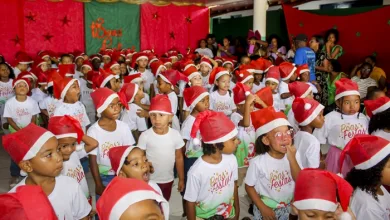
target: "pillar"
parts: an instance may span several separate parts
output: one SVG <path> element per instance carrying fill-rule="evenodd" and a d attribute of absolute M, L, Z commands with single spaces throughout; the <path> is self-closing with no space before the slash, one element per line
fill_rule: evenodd
<path fill-rule="evenodd" d="M 254 31 L 257 30 L 259 31 L 262 37 L 262 41 L 266 39 L 266 13 L 268 8 L 268 4 L 267 0 L 254 0 L 253 7 L 253 29 Z"/>

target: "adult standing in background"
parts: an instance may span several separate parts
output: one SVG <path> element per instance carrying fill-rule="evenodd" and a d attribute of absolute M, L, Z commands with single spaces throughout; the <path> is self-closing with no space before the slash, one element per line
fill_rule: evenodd
<path fill-rule="evenodd" d="M 386 74 L 383 69 L 376 66 L 376 57 L 374 56 L 367 56 L 364 61 L 364 62 L 368 63 L 373 67 L 371 73 L 369 77 L 375 80 L 378 86 L 378 88 L 386 92 Z M 357 69 L 361 68 L 362 64 L 360 64 L 356 66 L 355 67 L 353 70 L 354 71 L 358 70 L 356 74 L 357 76 L 361 76 L 361 71 Z"/>
<path fill-rule="evenodd" d="M 316 55 L 316 59 L 315 70 L 316 80 L 320 86 L 322 92 L 316 95 L 314 98 L 323 105 L 326 106 L 328 105 L 328 85 L 327 87 L 328 70 L 323 65 L 323 63 L 326 58 L 326 53 L 322 50 L 324 46 L 324 40 L 322 36 L 318 35 L 314 35 L 309 42 L 309 47 L 314 51 Z"/>
<path fill-rule="evenodd" d="M 218 45 L 218 52 L 220 57 L 230 57 L 234 56 L 235 52 L 235 50 L 234 46 L 231 46 L 231 41 L 229 37 L 224 37 L 223 41 L 223 45 Z"/>
<path fill-rule="evenodd" d="M 310 71 L 310 81 L 316 80 L 315 73 L 316 56 L 313 50 L 308 47 L 307 46 L 307 36 L 304 34 L 298 34 L 295 39 L 296 48 L 297 48 L 294 59 L 294 64 L 299 65 L 308 64 Z"/>
<path fill-rule="evenodd" d="M 198 53 L 201 55 L 205 55 L 211 58 L 215 57 L 214 56 L 212 50 L 207 47 L 206 48 L 207 44 L 207 43 L 205 39 L 201 39 L 199 42 L 199 48 L 198 48 L 194 51 Z"/>
<path fill-rule="evenodd" d="M 282 45 L 281 39 L 277 36 L 277 35 L 273 34 L 269 36 L 268 41 L 269 46 L 268 47 L 269 56 L 272 56 L 274 59 L 276 63 L 275 64 L 277 65 L 284 61 L 285 60 L 285 56 L 287 52 L 286 47 Z"/>

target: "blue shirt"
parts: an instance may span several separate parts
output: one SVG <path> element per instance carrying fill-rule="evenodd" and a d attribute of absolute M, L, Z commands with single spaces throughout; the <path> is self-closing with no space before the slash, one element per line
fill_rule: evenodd
<path fill-rule="evenodd" d="M 297 49 L 295 54 L 294 61 L 295 64 L 298 65 L 308 64 L 310 71 L 310 81 L 312 81 L 316 79 L 315 74 L 315 62 L 316 56 L 313 50 L 307 47 L 304 47 Z"/>

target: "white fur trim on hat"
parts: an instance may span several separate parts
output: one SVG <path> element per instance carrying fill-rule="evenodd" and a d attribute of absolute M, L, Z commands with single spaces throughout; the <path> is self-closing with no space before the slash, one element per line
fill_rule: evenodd
<path fill-rule="evenodd" d="M 102 60 L 100 58 L 96 56 L 97 57 L 94 57 L 90 60 L 93 61 L 95 59 Z"/>
<path fill-rule="evenodd" d="M 240 82 L 243 83 L 243 84 L 250 80 L 250 79 L 254 79 L 253 75 L 250 75 L 248 76 Z"/>
<path fill-rule="evenodd" d="M 265 68 L 264 72 L 267 72 L 270 68 L 274 66 L 275 65 L 271 65 L 266 69 Z"/>
<path fill-rule="evenodd" d="M 270 81 L 274 82 L 278 84 L 279 84 L 279 81 L 277 79 L 271 78 L 267 78 L 266 77 L 265 82 Z"/>
<path fill-rule="evenodd" d="M 306 98 L 310 93 L 311 91 L 312 93 L 312 89 L 310 85 L 307 90 L 306 89 L 305 93 L 304 93 L 299 97 L 302 98 Z"/>
<path fill-rule="evenodd" d="M 61 96 L 60 97 L 62 101 L 65 97 L 67 92 L 74 82 L 79 81 L 76 79 L 72 79 L 72 80 L 68 82 L 68 83 L 64 88 L 61 93 Z"/>
<path fill-rule="evenodd" d="M 214 140 L 207 142 L 206 142 L 203 140 L 205 144 L 211 144 L 222 143 L 229 140 L 234 137 L 237 136 L 238 132 L 238 131 L 235 127 L 233 130 L 224 136 L 215 140 Z"/>
<path fill-rule="evenodd" d="M 289 122 L 285 119 L 283 118 L 279 118 L 272 121 L 271 121 L 264 125 L 260 127 L 256 130 L 256 138 L 259 137 L 264 134 L 278 127 L 283 126 L 291 126 Z"/>
<path fill-rule="evenodd" d="M 79 55 L 81 56 L 77 56 L 74 60 L 78 60 L 76 59 L 80 58 L 84 59 L 83 55 Z"/>
<path fill-rule="evenodd" d="M 310 72 L 310 70 L 308 69 L 304 69 L 300 70 L 299 74 L 301 74 L 305 72 Z"/>
<path fill-rule="evenodd" d="M 288 80 L 290 77 L 291 79 L 291 77 L 296 70 L 297 69 L 294 65 L 294 67 L 290 73 L 289 74 L 289 75 L 284 78 L 281 79 L 283 80 Z"/>
<path fill-rule="evenodd" d="M 55 136 L 51 133 L 52 132 L 47 131 L 39 137 L 31 147 L 27 153 L 24 156 L 22 160 L 27 160 L 31 159 L 36 156 L 40 149 L 41 149 L 42 145 L 43 145 L 51 138 Z"/>
<path fill-rule="evenodd" d="M 132 97 L 129 101 L 128 103 L 132 103 L 133 102 L 136 95 L 139 89 L 139 88 L 138 84 L 135 84 L 134 93 Z"/>
<path fill-rule="evenodd" d="M 156 71 L 156 75 L 157 77 L 160 73 L 162 68 L 166 68 L 165 69 L 167 68 L 163 65 L 160 65 Z"/>
<path fill-rule="evenodd" d="M 118 93 L 114 93 L 112 94 L 108 97 L 106 99 L 102 105 L 98 108 L 97 109 L 97 116 L 100 117 L 101 117 L 101 113 L 109 106 L 114 99 L 120 97 L 116 94 Z"/>
<path fill-rule="evenodd" d="M 103 88 L 111 79 L 115 78 L 115 75 L 111 74 L 105 78 L 100 85 L 100 88 Z"/>
<path fill-rule="evenodd" d="M 136 62 L 140 60 L 140 59 L 144 59 L 148 60 L 148 57 L 146 56 L 141 56 L 137 58 L 136 61 Z"/>
<path fill-rule="evenodd" d="M 390 144 L 387 145 L 373 156 L 368 160 L 364 162 L 357 165 L 355 165 L 355 168 L 359 170 L 366 170 L 371 168 L 378 164 L 381 161 L 387 156 L 390 154 Z"/>
<path fill-rule="evenodd" d="M 55 135 L 55 136 L 57 139 L 66 138 L 70 137 L 75 138 L 79 137 L 77 135 L 77 133 L 65 133 L 67 134 Z"/>
<path fill-rule="evenodd" d="M 359 91 L 355 90 L 348 90 L 350 91 L 346 91 L 336 95 L 335 98 L 335 100 L 337 100 L 345 96 L 356 95 L 360 96 L 360 95 Z"/>
<path fill-rule="evenodd" d="M 191 113 L 194 108 L 195 108 L 196 104 L 200 101 L 205 97 L 209 95 L 209 93 L 208 92 L 204 92 L 198 96 L 191 104 L 192 105 L 188 106 L 188 108 L 190 112 Z"/>
<path fill-rule="evenodd" d="M 330 201 L 321 199 L 304 199 L 306 200 L 294 201 L 293 204 L 298 210 L 308 210 L 313 209 L 325 211 L 329 212 L 333 212 L 337 210 L 338 205 Z"/>
<path fill-rule="evenodd" d="M 161 74 L 160 74 L 156 77 L 160 76 L 163 80 L 164 81 L 169 84 L 172 85 L 172 84 L 166 77 Z"/>
<path fill-rule="evenodd" d="M 234 65 L 232 61 L 226 61 L 224 62 L 223 62 L 222 66 L 223 66 L 227 64 L 231 64 L 233 67 Z"/>
<path fill-rule="evenodd" d="M 324 108 L 324 106 L 320 104 L 319 104 L 308 118 L 307 118 L 302 122 L 298 124 L 301 126 L 305 126 L 311 123 L 318 115 Z M 306 104 L 307 104 L 311 105 L 308 103 L 305 104 L 305 110 L 306 108 Z M 311 107 L 310 105 L 309 109 L 307 109 L 308 111 Z"/>
<path fill-rule="evenodd" d="M 41 57 L 43 59 L 47 57 L 47 58 L 51 58 L 50 57 L 48 54 Z"/>
<path fill-rule="evenodd" d="M 27 65 L 33 63 L 33 61 L 29 61 L 27 62 L 19 62 L 19 64 L 26 64 Z"/>
<path fill-rule="evenodd" d="M 390 108 L 390 101 L 388 101 L 388 102 L 376 109 L 371 112 L 374 114 L 374 115 L 378 113 L 382 112 Z"/>
<path fill-rule="evenodd" d="M 188 77 L 187 76 L 188 80 L 190 80 L 196 76 L 198 75 L 201 76 L 201 73 L 197 72 L 195 72 L 191 73 Z"/>
<path fill-rule="evenodd" d="M 114 63 L 114 64 L 110 66 L 110 70 L 111 69 L 116 66 L 120 66 L 120 64 L 118 63 Z"/>
<path fill-rule="evenodd" d="M 247 69 L 245 70 L 251 73 L 255 73 L 255 69 Z"/>
<path fill-rule="evenodd" d="M 265 73 L 261 70 L 259 70 L 255 69 L 253 73 L 258 74 L 262 74 Z"/>
<path fill-rule="evenodd" d="M 49 87 L 53 86 L 54 82 L 53 84 L 53 81 L 50 82 L 49 81 L 47 87 Z"/>
<path fill-rule="evenodd" d="M 129 146 L 123 153 L 120 160 L 118 168 L 116 172 L 116 175 L 119 176 L 120 171 L 123 165 L 125 160 L 129 154 L 135 147 L 133 146 Z"/>
<path fill-rule="evenodd" d="M 21 82 L 25 83 L 28 89 L 30 89 L 28 84 L 25 80 L 19 79 L 17 80 L 16 81 L 14 84 L 13 88 L 15 88 L 17 84 L 21 83 Z"/>
<path fill-rule="evenodd" d="M 229 75 L 231 74 L 227 71 L 222 71 L 216 74 L 214 82 L 216 82 L 221 76 L 225 75 Z"/>
<path fill-rule="evenodd" d="M 93 69 L 88 65 L 86 64 L 85 64 L 80 67 L 87 67 L 91 70 Z"/>
<path fill-rule="evenodd" d="M 200 65 L 204 64 L 207 65 L 211 70 L 212 68 L 211 64 L 205 61 L 202 61 L 200 64 Z"/>
<path fill-rule="evenodd" d="M 134 78 L 131 82 L 132 83 L 138 83 L 143 82 L 143 81 L 142 77 L 136 77 L 138 78 Z"/>

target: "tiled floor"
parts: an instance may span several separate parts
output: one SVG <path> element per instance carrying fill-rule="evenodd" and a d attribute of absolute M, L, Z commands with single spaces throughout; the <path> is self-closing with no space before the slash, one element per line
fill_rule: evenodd
<path fill-rule="evenodd" d="M 9 189 L 9 184 L 10 176 L 9 171 L 10 159 L 8 154 L 6 153 L 1 144 L 0 149 L 0 193 L 6 193 Z M 173 186 L 172 196 L 170 200 L 170 220 L 179 220 L 183 218 L 181 218 L 182 212 L 181 196 L 176 189 L 176 185 Z M 239 187 L 240 207 L 240 219 L 244 217 L 251 217 L 247 212 L 248 208 L 248 201 L 245 196 L 245 191 L 243 186 Z M 89 187 L 91 193 L 94 197 L 94 183 L 90 172 L 86 174 Z"/>

